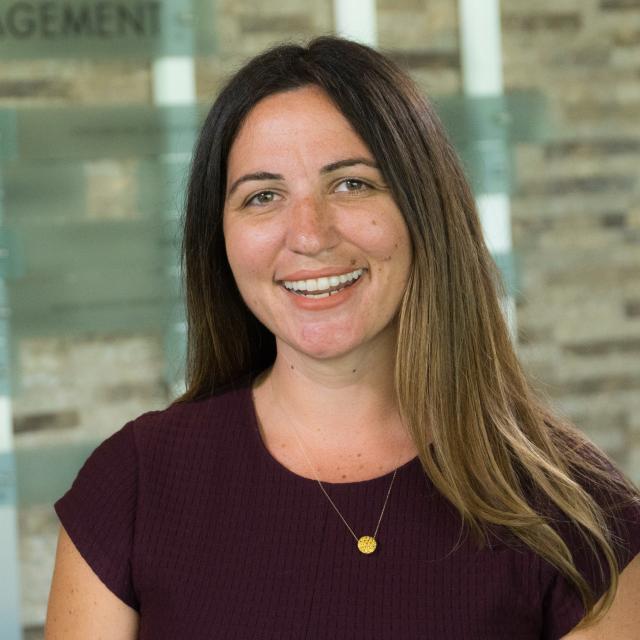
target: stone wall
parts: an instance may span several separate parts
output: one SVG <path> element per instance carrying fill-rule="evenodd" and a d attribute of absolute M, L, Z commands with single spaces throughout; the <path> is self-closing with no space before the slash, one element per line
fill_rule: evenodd
<path fill-rule="evenodd" d="M 512 200 L 513 243 L 521 265 L 520 292 L 517 300 L 519 351 L 524 366 L 555 406 L 605 448 L 636 481 L 640 481 L 640 115 L 640 0 L 502 0 L 504 70 L 506 90 L 533 89 L 547 96 L 552 129 L 546 141 L 517 146 L 518 188 Z M 144 411 L 165 405 L 170 396 L 161 374 L 163 356 L 161 335 L 135 334 L 32 339 L 19 344 L 23 387 L 14 401 L 16 446 L 35 447 L 90 438 L 101 439 Z M 148 104 L 151 96 L 150 64 L 138 61 L 0 61 L 0 106 L 118 104 Z M 198 99 L 210 102 L 224 78 L 246 59 L 276 41 L 306 38 L 332 30 L 332 4 L 327 0 L 312 3 L 296 0 L 256 3 L 234 0 L 218 0 L 219 53 L 197 60 Z M 427 94 L 442 95 L 462 89 L 455 0 L 378 0 L 379 46 L 410 71 Z M 20 511 L 23 621 L 33 639 L 40 637 L 55 549 L 57 520 L 49 505 Z"/>

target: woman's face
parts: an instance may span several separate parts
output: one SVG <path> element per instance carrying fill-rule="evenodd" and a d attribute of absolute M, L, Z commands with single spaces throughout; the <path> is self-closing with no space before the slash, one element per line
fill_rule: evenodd
<path fill-rule="evenodd" d="M 285 344 L 301 353 L 321 359 L 340 356 L 360 348 L 368 348 L 393 334 L 392 322 L 398 310 L 409 274 L 412 258 L 410 238 L 404 219 L 395 203 L 370 150 L 321 89 L 311 86 L 268 96 L 252 109 L 239 131 L 229 154 L 224 219 L 224 235 L 228 259 L 240 292 L 249 309 L 276 337 L 279 351 Z"/>

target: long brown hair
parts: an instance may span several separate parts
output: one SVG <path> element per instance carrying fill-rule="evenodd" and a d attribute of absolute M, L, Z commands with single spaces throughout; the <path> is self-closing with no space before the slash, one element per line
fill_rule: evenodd
<path fill-rule="evenodd" d="M 527 377 L 519 364 L 499 300 L 505 294 L 500 274 L 484 242 L 474 199 L 457 157 L 432 107 L 405 73 L 375 49 L 327 35 L 313 40 L 307 46 L 281 44 L 250 60 L 223 88 L 205 120 L 193 157 L 184 216 L 182 253 L 187 315 L 186 391 L 174 403 L 194 400 L 216 392 L 273 363 L 276 354 L 274 337 L 249 311 L 240 296 L 227 260 L 222 227 L 228 153 L 240 126 L 251 109 L 265 96 L 313 84 L 325 91 L 372 152 L 405 219 L 412 240 L 414 259 L 409 281 L 399 310 L 395 384 L 400 410 L 416 444 L 424 470 L 442 494 L 455 506 L 481 547 L 489 541 L 491 529 L 503 530 L 557 568 L 578 589 L 588 614 L 584 624 L 598 620 L 610 606 L 617 588 L 619 569 L 608 513 L 580 481 L 587 481 L 610 496 L 624 496 L 628 501 L 640 501 L 638 491 L 601 451 L 565 419 L 555 414 Z M 596 607 L 593 589 L 577 569 L 565 540 L 552 524 L 563 519 L 575 528 L 597 560 L 603 578 L 608 571 L 610 581 L 602 607 Z M 433 437 L 433 451 L 429 448 L 427 433 Z"/>

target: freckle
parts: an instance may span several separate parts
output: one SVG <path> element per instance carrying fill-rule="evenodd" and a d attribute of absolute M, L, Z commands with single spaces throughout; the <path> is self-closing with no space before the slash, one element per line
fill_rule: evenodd
<path fill-rule="evenodd" d="M 355 265 L 356 263 L 356 259 L 351 259 L 350 262 L 351 265 Z"/>
<path fill-rule="evenodd" d="M 293 371 L 294 368 L 294 365 L 290 365 L 290 367 Z"/>
<path fill-rule="evenodd" d="M 365 466 L 362 464 L 358 467 L 361 469 Z"/>
<path fill-rule="evenodd" d="M 352 373 L 355 373 L 356 371 L 356 369 L 354 369 L 353 368 Z"/>
<path fill-rule="evenodd" d="M 342 477 L 344 480 L 347 476 L 344 474 L 342 474 L 341 478 Z"/>
<path fill-rule="evenodd" d="M 359 453 L 358 452 L 357 457 L 361 457 L 361 455 L 363 454 Z"/>
<path fill-rule="evenodd" d="M 372 219 L 371 221 L 372 225 L 377 225 L 377 223 L 375 219 Z"/>

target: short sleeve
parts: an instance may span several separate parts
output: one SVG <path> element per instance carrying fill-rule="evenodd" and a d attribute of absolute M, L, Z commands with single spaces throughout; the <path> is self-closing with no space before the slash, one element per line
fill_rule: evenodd
<path fill-rule="evenodd" d="M 141 610 L 132 579 L 132 555 L 137 504 L 138 480 L 137 457 L 133 428 L 135 422 L 131 421 L 100 444 L 86 460 L 68 491 L 53 504 L 61 523 L 81 555 L 104 584 L 119 598 L 136 611 Z"/>
<path fill-rule="evenodd" d="M 545 562 L 543 566 L 543 580 L 547 585 L 543 603 L 543 617 L 544 621 L 542 639 L 547 640 L 558 640 L 571 631 L 586 614 L 579 592 L 558 570 Z M 620 573 L 640 552 L 640 501 L 629 498 L 626 503 L 615 509 L 609 516 L 609 525 L 614 537 L 614 550 L 618 559 Z M 593 590 L 597 601 L 605 592 L 610 582 L 608 570 L 604 556 L 601 555 L 605 575 L 603 579 L 596 559 L 590 549 L 577 532 L 570 532 L 564 529 L 561 533 L 573 555 L 576 566 Z M 603 504 L 600 496 L 598 503 Z"/>

